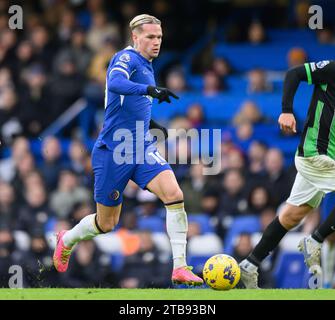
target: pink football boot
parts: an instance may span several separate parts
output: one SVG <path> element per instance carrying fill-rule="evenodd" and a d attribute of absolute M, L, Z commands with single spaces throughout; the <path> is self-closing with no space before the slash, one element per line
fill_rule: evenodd
<path fill-rule="evenodd" d="M 64 230 L 57 233 L 57 242 L 53 257 L 54 266 L 58 272 L 64 272 L 67 270 L 70 257 L 72 249 L 65 246 L 62 239 L 64 235 L 66 232 L 66 230 Z"/>
<path fill-rule="evenodd" d="M 189 266 L 184 266 L 186 267 L 181 267 L 174 269 L 172 275 L 172 279 L 171 279 L 174 284 L 182 284 L 195 286 L 199 286 L 203 284 L 203 280 L 192 272 L 193 267 Z"/>

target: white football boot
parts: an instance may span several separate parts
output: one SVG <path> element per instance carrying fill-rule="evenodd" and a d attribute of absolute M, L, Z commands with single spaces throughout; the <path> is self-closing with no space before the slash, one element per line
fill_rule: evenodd
<path fill-rule="evenodd" d="M 238 265 L 240 266 L 241 274 L 241 280 L 246 288 L 247 289 L 260 289 L 258 286 L 258 277 L 257 266 L 251 263 L 246 259 L 245 259 Z"/>
<path fill-rule="evenodd" d="M 311 236 L 307 236 L 309 237 L 304 237 L 299 243 L 298 248 L 303 254 L 306 265 L 310 268 L 310 272 L 314 274 L 319 274 L 322 272 L 321 265 L 321 250 L 322 244 L 313 239 Z"/>

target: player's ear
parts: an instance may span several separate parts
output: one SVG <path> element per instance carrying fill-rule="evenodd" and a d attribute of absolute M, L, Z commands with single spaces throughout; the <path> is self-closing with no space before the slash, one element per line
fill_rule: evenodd
<path fill-rule="evenodd" d="M 138 35 L 134 32 L 132 32 L 132 38 L 134 45 L 137 40 L 138 38 Z"/>

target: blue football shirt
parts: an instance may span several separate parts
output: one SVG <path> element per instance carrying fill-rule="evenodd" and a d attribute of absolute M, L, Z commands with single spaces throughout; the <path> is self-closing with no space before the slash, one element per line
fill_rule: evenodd
<path fill-rule="evenodd" d="M 151 111 L 153 98 L 147 94 L 147 86 L 156 86 L 152 64 L 138 52 L 133 48 L 129 46 L 115 54 L 112 59 L 107 70 L 105 94 L 105 111 L 103 127 L 96 142 L 97 147 L 105 145 L 109 149 L 114 151 L 124 149 L 122 152 L 129 153 L 136 153 L 136 141 L 148 145 L 152 143 L 146 140 L 150 138 L 149 129 L 149 125 L 151 117 Z M 119 148 L 121 144 L 126 148 Z"/>

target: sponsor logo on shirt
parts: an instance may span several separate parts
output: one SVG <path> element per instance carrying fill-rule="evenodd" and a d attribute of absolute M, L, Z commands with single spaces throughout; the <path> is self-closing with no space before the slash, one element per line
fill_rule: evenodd
<path fill-rule="evenodd" d="M 330 61 L 328 60 L 323 60 L 325 61 L 321 61 L 316 64 L 317 68 L 321 69 L 322 68 L 326 66 L 326 65 L 330 63 Z"/>
<path fill-rule="evenodd" d="M 130 59 L 130 55 L 127 53 L 125 53 L 121 55 L 119 59 L 119 60 L 124 62 L 128 62 L 132 59 Z"/>

